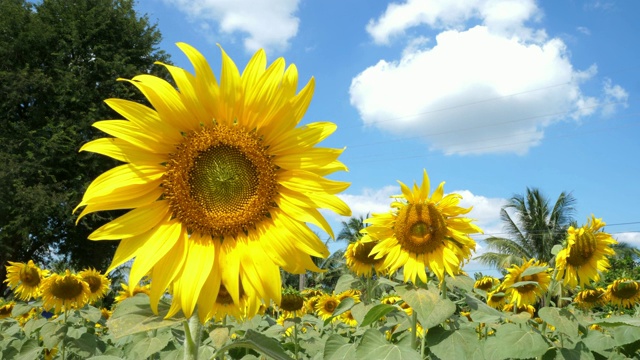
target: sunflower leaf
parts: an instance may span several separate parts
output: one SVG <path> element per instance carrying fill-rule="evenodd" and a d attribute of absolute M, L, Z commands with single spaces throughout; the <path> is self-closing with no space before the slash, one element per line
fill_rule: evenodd
<path fill-rule="evenodd" d="M 349 274 L 346 274 L 341 276 L 338 280 L 334 289 L 334 292 L 337 294 L 342 292 L 353 288 L 353 283 L 359 281 L 353 277 L 353 276 Z"/>
<path fill-rule="evenodd" d="M 544 272 L 549 270 L 549 266 L 531 266 L 526 269 L 521 273 L 520 277 L 529 276 Z"/>
<path fill-rule="evenodd" d="M 354 306 L 355 302 L 353 298 L 347 297 L 341 301 L 335 309 L 331 317 L 335 317 L 340 315 L 351 309 Z"/>
<path fill-rule="evenodd" d="M 158 315 L 154 314 L 150 307 L 149 298 L 146 294 L 138 294 L 130 298 L 125 299 L 117 306 L 109 320 L 107 321 L 107 325 L 112 335 L 117 339 L 129 335 L 150 330 L 167 327 L 179 324 L 184 320 L 184 316 L 165 319 L 164 318 L 169 309 L 169 305 L 160 301 L 158 308 Z"/>
<path fill-rule="evenodd" d="M 401 346 L 388 343 L 381 332 L 377 329 L 367 329 L 363 335 L 361 341 L 356 350 L 356 358 L 360 359 L 377 360 L 393 360 L 397 359 L 410 360 L 420 360 L 421 358 L 419 354 L 409 346 Z"/>
<path fill-rule="evenodd" d="M 223 354 L 227 351 L 234 348 L 250 348 L 276 360 L 291 360 L 291 358 L 276 340 L 268 337 L 255 331 L 250 329 L 246 333 L 243 339 L 233 342 L 233 343 L 218 349 L 215 355 L 217 357 Z"/>
<path fill-rule="evenodd" d="M 355 358 L 356 354 L 356 348 L 355 344 L 348 343 L 345 338 L 337 334 L 333 334 L 328 337 L 324 347 L 324 351 L 323 360 L 344 360 L 351 359 Z"/>
<path fill-rule="evenodd" d="M 397 309 L 395 306 L 387 304 L 380 304 L 376 305 L 368 311 L 360 325 L 362 328 L 380 319 L 389 313 Z"/>
<path fill-rule="evenodd" d="M 572 337 L 578 337 L 578 327 L 576 326 L 577 320 L 575 316 L 572 313 L 565 309 L 561 309 L 548 307 L 544 307 L 539 310 L 539 317 L 546 322 L 556 328 L 556 330 Z"/>
<path fill-rule="evenodd" d="M 428 290 L 420 288 L 416 288 L 409 290 L 407 287 L 399 286 L 395 289 L 402 298 L 417 314 L 418 320 L 422 326 L 426 329 L 433 327 L 443 322 L 455 313 L 456 306 L 450 299 L 442 299 L 436 289 Z"/>
<path fill-rule="evenodd" d="M 429 330 L 426 340 L 430 351 L 439 358 L 444 359 L 448 358 L 453 359 L 484 359 L 482 344 L 478 339 L 478 335 L 474 328 L 463 328 L 456 330 L 445 330 L 440 325 Z"/>
<path fill-rule="evenodd" d="M 495 336 L 491 336 L 486 340 L 484 348 L 485 358 L 497 360 L 511 358 L 515 358 L 519 359 L 526 358 L 534 358 L 542 355 L 547 351 L 549 346 L 541 334 L 526 328 L 522 328 L 518 325 L 514 324 L 504 324 L 497 328 Z"/>
<path fill-rule="evenodd" d="M 530 285 L 534 285 L 539 286 L 539 283 L 536 281 L 521 281 L 519 282 L 515 283 L 509 287 L 512 288 L 516 288 L 525 286 Z"/>

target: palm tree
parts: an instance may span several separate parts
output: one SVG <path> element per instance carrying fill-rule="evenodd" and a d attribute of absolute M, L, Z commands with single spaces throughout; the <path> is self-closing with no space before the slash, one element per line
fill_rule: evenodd
<path fill-rule="evenodd" d="M 500 216 L 505 225 L 504 229 L 508 237 L 490 237 L 485 240 L 489 251 L 475 258 L 484 264 L 499 268 L 505 268 L 513 264 L 521 265 L 523 259 L 535 258 L 545 262 L 551 262 L 555 259 L 552 250 L 553 246 L 562 243 L 566 236 L 566 231 L 572 222 L 575 211 L 574 205 L 576 200 L 570 193 L 562 192 L 551 209 L 549 200 L 543 196 L 538 188 L 526 188 L 526 197 L 519 194 L 515 195 L 509 200 L 508 204 L 501 209 Z"/>
<path fill-rule="evenodd" d="M 365 218 L 361 215 L 357 217 L 352 217 L 347 221 L 342 221 L 342 228 L 336 239 L 338 241 L 346 241 L 349 243 L 355 242 L 363 236 L 359 231 L 363 229 L 367 226 L 364 222 Z M 367 214 L 367 218 L 370 216 Z"/>

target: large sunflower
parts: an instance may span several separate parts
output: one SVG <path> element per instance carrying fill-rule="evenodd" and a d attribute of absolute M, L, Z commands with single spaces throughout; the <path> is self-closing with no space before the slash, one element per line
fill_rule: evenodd
<path fill-rule="evenodd" d="M 504 290 L 505 294 L 511 298 L 511 302 L 516 304 L 519 308 L 523 305 L 533 305 L 545 294 L 550 284 L 551 278 L 547 264 L 531 258 L 530 260 L 525 262 L 520 266 L 513 264 L 508 270 L 503 282 L 500 286 L 500 290 Z M 540 271 L 532 271 L 534 267 Z"/>
<path fill-rule="evenodd" d="M 587 224 L 579 228 L 575 228 L 572 226 L 568 229 L 567 246 L 556 255 L 557 280 L 563 279 L 564 284 L 571 287 L 580 286 L 600 279 L 599 271 L 606 271 L 609 267 L 608 257 L 615 255 L 614 251 L 610 246 L 618 243 L 609 234 L 600 230 L 606 225 L 601 218 L 597 219 L 593 214 L 591 219 L 588 219 Z"/>
<path fill-rule="evenodd" d="M 618 279 L 608 286 L 605 294 L 606 298 L 611 305 L 615 305 L 619 307 L 631 308 L 640 302 L 640 282 L 630 279 L 625 278 L 621 279 Z"/>
<path fill-rule="evenodd" d="M 64 274 L 59 274 L 55 273 L 43 280 L 42 291 L 43 308 L 47 311 L 53 309 L 55 313 L 64 312 L 68 310 L 81 308 L 87 304 L 91 291 L 87 282 L 83 280 L 80 276 L 72 273 L 67 269 Z"/>
<path fill-rule="evenodd" d="M 280 58 L 266 68 L 266 54 L 261 50 L 255 54 L 241 74 L 232 60 L 222 50 L 222 70 L 219 84 L 204 57 L 188 44 L 179 43 L 178 47 L 187 55 L 195 70 L 195 75 L 175 66 L 165 65 L 177 85 L 177 89 L 162 79 L 149 75 L 139 75 L 129 81 L 145 95 L 153 108 L 121 99 L 110 99 L 105 102 L 127 120 L 98 121 L 93 126 L 115 137 L 93 140 L 80 149 L 109 156 L 125 163 L 101 175 L 91 183 L 78 207 L 84 207 L 80 217 L 95 211 L 122 209 L 133 210 L 97 229 L 88 237 L 93 240 L 122 239 L 108 271 L 135 257 L 129 276 L 129 289 L 150 271 L 152 279 L 150 302 L 155 311 L 159 299 L 171 284 L 175 311 L 181 310 L 189 317 L 197 304 L 201 322 L 214 309 L 221 309 L 214 303 L 221 283 L 236 304 L 240 301 L 239 281 L 243 282 L 247 293 L 255 294 L 267 304 L 271 300 L 280 303 L 281 280 L 279 266 L 291 273 L 303 273 L 307 270 L 319 271 L 310 257 L 327 257 L 328 249 L 306 223 L 315 224 L 333 236 L 331 228 L 318 209 L 328 209 L 342 215 L 350 215 L 350 208 L 335 195 L 347 188 L 349 183 L 325 179 L 327 175 L 347 168 L 337 159 L 344 149 L 321 148 L 315 146 L 336 130 L 335 123 L 319 122 L 298 126 L 311 100 L 314 88 L 313 78 L 296 94 L 298 83 L 297 69 Z"/>
<path fill-rule="evenodd" d="M 6 266 L 7 274 L 7 278 L 3 281 L 9 284 L 7 286 L 13 290 L 17 298 L 27 301 L 33 298 L 40 296 L 40 288 L 42 280 L 49 275 L 49 271 L 40 269 L 31 259 L 27 263 L 13 262 L 9 261 L 9 265 Z"/>
<path fill-rule="evenodd" d="M 375 214 L 365 222 L 372 224 L 361 231 L 379 243 L 371 251 L 379 259 L 385 257 L 383 267 L 392 273 L 404 265 L 404 281 L 415 281 L 418 276 L 423 282 L 427 282 L 425 267 L 429 268 L 441 281 L 446 273 L 452 276 L 459 274 L 462 263 L 471 257 L 471 251 L 475 249 L 475 241 L 468 236 L 470 234 L 483 232 L 470 219 L 459 216 L 471 212 L 471 208 L 458 207 L 461 197 L 458 193 L 444 196 L 444 183 L 443 181 L 429 198 L 430 182 L 425 169 L 421 186 L 414 183 L 413 190 L 400 181 L 402 193 L 391 205 L 392 209 L 389 213 Z"/>

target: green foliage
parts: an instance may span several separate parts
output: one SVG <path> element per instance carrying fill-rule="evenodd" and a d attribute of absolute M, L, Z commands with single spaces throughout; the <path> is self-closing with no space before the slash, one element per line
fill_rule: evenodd
<path fill-rule="evenodd" d="M 0 145 L 0 156 L 4 162 L 0 172 L 0 278 L 4 280 L 6 260 L 25 262 L 31 259 L 41 263 L 52 260 L 52 253 L 64 258 L 77 268 L 94 267 L 105 270 L 118 243 L 112 242 L 88 242 L 87 234 L 117 214 L 90 215 L 76 226 L 72 210 L 80 202 L 82 194 L 91 180 L 114 165 L 114 161 L 101 156 L 77 152 L 82 144 L 103 135 L 90 127 L 92 123 L 100 119 L 120 118 L 102 102 L 108 98 L 143 99 L 132 87 L 116 80 L 120 77 L 131 78 L 137 74 L 162 71 L 153 61 L 168 61 L 168 56 L 157 48 L 162 36 L 146 17 L 140 17 L 133 8 L 134 0 L 86 0 L 80 1 L 50 0 L 31 4 L 25 0 L 0 1 Z M 4 293 L 4 282 L 0 286 L 0 294 Z"/>

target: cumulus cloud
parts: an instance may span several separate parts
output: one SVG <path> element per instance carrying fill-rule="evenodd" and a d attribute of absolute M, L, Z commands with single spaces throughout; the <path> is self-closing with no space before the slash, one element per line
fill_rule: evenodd
<path fill-rule="evenodd" d="M 221 33 L 229 34 L 242 33 L 244 46 L 249 51 L 254 51 L 260 48 L 283 50 L 287 48 L 289 40 L 297 34 L 299 19 L 294 15 L 298 8 L 299 0 L 282 0 L 266 1 L 238 0 L 163 0 L 175 6 L 180 10 L 205 27 L 211 26 L 215 23 Z"/>
<path fill-rule="evenodd" d="M 617 240 L 618 242 L 625 243 L 634 247 L 639 248 L 640 248 L 640 232 L 621 232 L 623 233 L 612 234 L 613 238 Z"/>
<path fill-rule="evenodd" d="M 578 119 L 593 114 L 601 107 L 603 113 L 611 114 L 626 103 L 626 92 L 618 85 L 604 83 L 602 98 L 587 96 L 581 92 L 581 85 L 595 76 L 598 68 L 594 65 L 583 71 L 573 68 L 565 42 L 557 38 L 548 38 L 544 30 L 527 27 L 527 21 L 537 19 L 541 13 L 533 1 L 474 0 L 470 3 L 461 1 L 437 1 L 429 2 L 409 0 L 401 4 L 391 4 L 380 18 L 371 21 L 367 28 L 375 42 L 384 43 L 400 37 L 410 28 L 423 24 L 436 29 L 449 29 L 440 32 L 430 48 L 425 47 L 424 37 L 410 37 L 399 60 L 382 60 L 353 77 L 350 89 L 350 102 L 358 111 L 365 125 L 375 127 L 402 137 L 418 137 L 427 141 L 431 148 L 449 154 L 474 154 L 508 152 L 523 154 L 543 140 L 545 127 L 565 119 Z M 469 19 L 479 19 L 483 23 L 467 29 L 461 28 Z"/>

